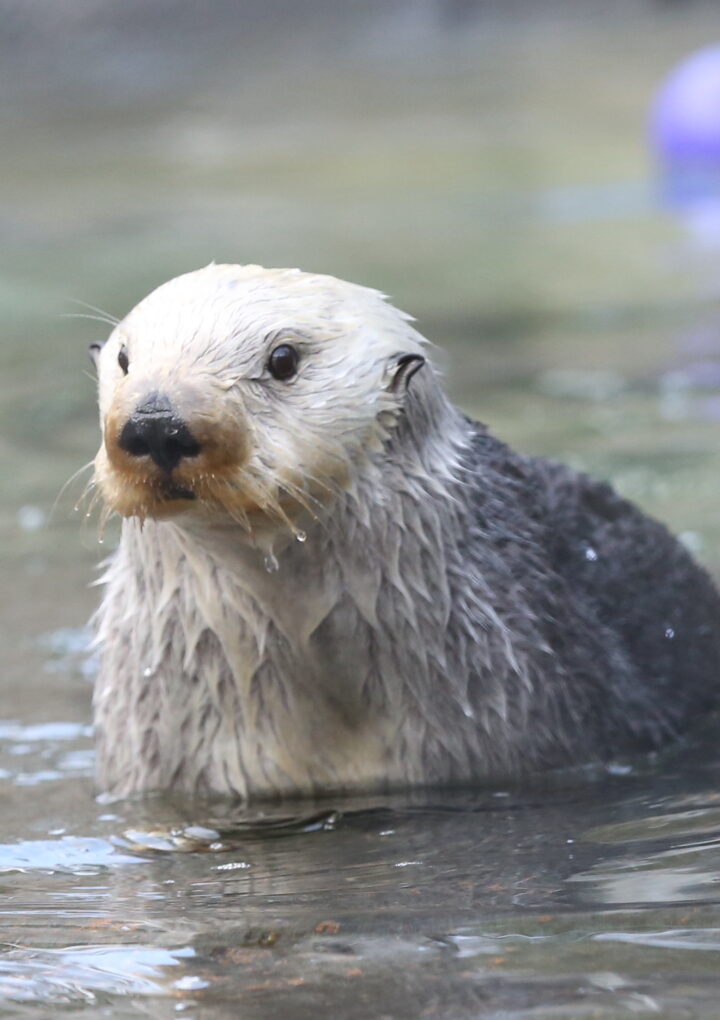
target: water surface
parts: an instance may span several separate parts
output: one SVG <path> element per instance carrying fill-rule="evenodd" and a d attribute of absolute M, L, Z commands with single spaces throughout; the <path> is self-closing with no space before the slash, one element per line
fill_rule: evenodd
<path fill-rule="evenodd" d="M 90 739 L 85 725 L 68 722 L 52 725 L 3 727 L 2 782 L 26 802 L 21 821 L 15 811 L 12 838 L 0 845 L 1 914 L 0 991 L 7 1016 L 62 1006 L 71 1015 L 153 1016 L 234 1017 L 241 1002 L 243 1017 L 314 1017 L 319 1010 L 343 1017 L 574 1016 L 709 1016 L 718 994 L 720 831 L 719 763 L 707 749 L 685 748 L 654 762 L 616 762 L 606 769 L 558 775 L 521 788 L 416 792 L 412 795 L 281 805 L 263 810 L 153 799 L 104 805 L 92 800 Z"/>

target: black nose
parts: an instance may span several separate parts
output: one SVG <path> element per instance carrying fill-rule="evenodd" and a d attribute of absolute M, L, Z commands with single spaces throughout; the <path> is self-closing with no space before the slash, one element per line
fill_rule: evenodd
<path fill-rule="evenodd" d="M 163 471 L 170 473 L 183 458 L 197 456 L 202 449 L 185 423 L 179 416 L 170 401 L 164 394 L 155 393 L 137 407 L 122 429 L 118 442 L 121 449 L 135 457 L 149 456 Z"/>

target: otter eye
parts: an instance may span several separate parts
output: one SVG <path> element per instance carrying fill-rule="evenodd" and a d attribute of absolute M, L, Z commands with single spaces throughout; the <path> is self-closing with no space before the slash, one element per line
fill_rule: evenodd
<path fill-rule="evenodd" d="M 271 352 L 268 362 L 268 369 L 274 378 L 283 381 L 290 380 L 296 373 L 299 360 L 299 354 L 296 348 L 288 344 L 281 344 Z"/>
<path fill-rule="evenodd" d="M 129 367 L 129 359 L 126 346 L 123 344 L 119 349 L 117 358 L 119 366 L 125 375 L 127 375 Z"/>

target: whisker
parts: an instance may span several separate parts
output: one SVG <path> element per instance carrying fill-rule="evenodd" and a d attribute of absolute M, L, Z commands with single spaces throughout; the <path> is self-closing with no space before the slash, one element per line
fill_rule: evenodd
<path fill-rule="evenodd" d="M 241 508 L 232 508 L 232 509 L 225 507 L 226 511 L 233 520 L 246 530 L 248 534 L 252 534 L 252 530 L 247 513 Z"/>
<path fill-rule="evenodd" d="M 97 536 L 98 542 L 102 544 L 104 540 L 105 530 L 109 521 L 112 516 L 113 512 L 110 507 L 105 504 L 104 503 L 100 516 L 98 524 L 98 531 Z"/>
<path fill-rule="evenodd" d="M 92 518 L 96 508 L 101 500 L 101 495 L 98 489 L 91 483 L 86 488 L 86 489 L 77 505 L 80 507 L 80 502 L 90 496 L 90 500 L 84 513 L 82 523 L 84 532 L 89 527 L 91 518 Z"/>
<path fill-rule="evenodd" d="M 220 478 L 210 475 L 211 483 L 211 497 L 202 500 L 206 505 L 210 505 L 214 502 L 219 504 L 235 523 L 239 524 L 248 534 L 252 534 L 252 529 L 248 515 L 242 508 L 234 505 L 232 497 L 236 489 L 232 482 L 224 478 Z M 227 502 L 223 494 L 222 489 L 227 490 L 229 497 Z M 203 476 L 204 481 L 209 476 Z"/>
<path fill-rule="evenodd" d="M 119 319 L 103 309 L 93 305 L 83 300 L 75 298 L 71 298 L 68 300 L 72 303 L 78 304 L 104 317 L 104 321 L 108 322 L 109 324 L 116 325 L 121 321 Z"/>
<path fill-rule="evenodd" d="M 260 481 L 253 473 L 247 476 L 246 489 L 247 493 L 255 500 L 262 511 L 269 516 L 273 517 L 295 534 L 297 530 L 283 509 L 278 503 L 276 496 L 270 486 Z"/>
<path fill-rule="evenodd" d="M 101 494 L 99 490 L 95 488 L 89 491 L 91 492 L 91 499 L 85 514 L 85 518 L 90 518 L 92 515 L 95 509 L 101 500 Z"/>
<path fill-rule="evenodd" d="M 102 316 L 83 313 L 61 313 L 60 317 L 64 318 L 83 319 L 97 321 L 110 326 L 114 326 L 118 323 L 111 319 L 102 317 Z"/>
<path fill-rule="evenodd" d="M 48 521 L 51 521 L 61 499 L 70 485 L 85 471 L 94 466 L 94 459 L 88 462 L 75 471 L 63 484 L 53 502 L 49 515 Z M 86 486 L 80 499 L 84 498 L 85 492 L 88 491 L 89 486 L 93 484 L 91 480 Z"/>
<path fill-rule="evenodd" d="M 304 476 L 307 481 L 311 482 L 328 495 L 332 497 L 341 494 L 343 490 L 341 486 L 335 481 L 322 479 L 304 470 L 303 471 Z M 319 506 L 324 509 L 324 506 L 321 501 L 316 499 Z"/>
<path fill-rule="evenodd" d="M 277 486 L 300 505 L 305 510 L 306 510 L 315 521 L 320 521 L 320 516 L 311 505 L 313 502 L 318 509 L 323 509 L 323 504 L 318 500 L 307 493 L 298 486 L 291 482 L 275 479 Z"/>
<path fill-rule="evenodd" d="M 296 530 L 292 522 L 278 502 L 270 487 L 259 483 L 257 479 L 253 479 L 257 491 L 265 501 L 261 508 L 270 514 L 287 527 L 294 534 Z"/>
<path fill-rule="evenodd" d="M 80 511 L 85 500 L 89 498 L 91 494 L 94 494 L 96 487 L 94 478 L 91 478 L 86 485 L 83 491 L 77 501 L 74 508 L 76 511 Z"/>

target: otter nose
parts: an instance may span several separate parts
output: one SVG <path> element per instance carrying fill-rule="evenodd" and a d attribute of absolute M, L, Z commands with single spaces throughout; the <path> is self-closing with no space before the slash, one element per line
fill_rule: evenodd
<path fill-rule="evenodd" d="M 183 458 L 196 456 L 200 453 L 201 447 L 186 424 L 177 413 L 169 399 L 164 394 L 154 393 L 138 406 L 123 427 L 118 442 L 121 449 L 135 457 L 149 456 L 161 470 L 170 473 Z"/>

